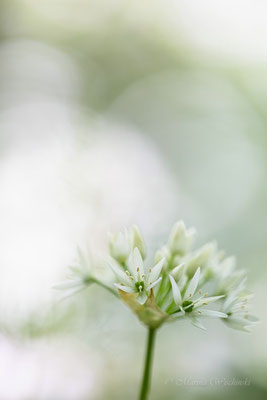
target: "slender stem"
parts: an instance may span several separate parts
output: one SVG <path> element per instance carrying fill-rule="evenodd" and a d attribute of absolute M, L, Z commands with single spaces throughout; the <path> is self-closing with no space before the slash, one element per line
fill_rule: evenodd
<path fill-rule="evenodd" d="M 119 296 L 119 294 L 113 289 L 107 285 L 95 278 L 91 278 L 91 283 L 94 283 L 98 285 L 107 290 L 118 298 Z"/>
<path fill-rule="evenodd" d="M 147 342 L 146 355 L 144 368 L 142 384 L 141 387 L 139 400 L 146 400 L 148 399 L 151 383 L 151 377 L 153 358 L 154 345 L 155 341 L 155 337 L 156 329 L 152 328 L 149 328 L 148 333 Z"/>

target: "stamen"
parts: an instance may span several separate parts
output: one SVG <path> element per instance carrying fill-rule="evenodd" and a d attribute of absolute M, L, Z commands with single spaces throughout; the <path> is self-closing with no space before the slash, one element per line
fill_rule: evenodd
<path fill-rule="evenodd" d="M 152 271 L 151 267 L 150 269 L 149 267 L 149 273 L 153 272 Z"/>
<path fill-rule="evenodd" d="M 204 297 L 207 297 L 208 295 L 208 293 L 206 293 L 205 292 Z"/>
<path fill-rule="evenodd" d="M 130 274 L 128 270 L 125 271 L 125 272 L 128 277 Z"/>
<path fill-rule="evenodd" d="M 202 294 L 202 290 L 199 290 L 199 294 L 201 295 Z"/>
<path fill-rule="evenodd" d="M 202 305 L 208 305 L 208 303 L 204 302 L 203 301 Z"/>
<path fill-rule="evenodd" d="M 137 267 L 137 272 L 139 272 L 139 267 Z"/>
<path fill-rule="evenodd" d="M 142 278 L 145 278 L 145 274 L 142 274 Z"/>

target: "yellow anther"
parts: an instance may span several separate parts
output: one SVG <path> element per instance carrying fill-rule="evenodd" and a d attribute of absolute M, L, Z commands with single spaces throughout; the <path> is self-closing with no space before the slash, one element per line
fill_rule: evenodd
<path fill-rule="evenodd" d="M 202 294 L 202 290 L 199 290 L 199 294 L 201 295 Z"/>
<path fill-rule="evenodd" d="M 137 272 L 139 272 L 139 267 L 137 267 Z"/>

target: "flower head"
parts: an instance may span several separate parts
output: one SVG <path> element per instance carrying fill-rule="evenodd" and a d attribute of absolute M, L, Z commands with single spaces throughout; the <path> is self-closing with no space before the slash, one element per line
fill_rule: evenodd
<path fill-rule="evenodd" d="M 258 322 L 257 318 L 249 313 L 250 306 L 249 301 L 253 296 L 252 294 L 249 294 L 244 291 L 245 278 L 238 286 L 226 299 L 221 308 L 222 312 L 226 313 L 227 317 L 225 321 L 226 324 L 234 329 L 241 330 L 241 331 L 250 332 L 252 327 Z"/>
<path fill-rule="evenodd" d="M 155 264 L 152 268 L 146 260 L 146 247 L 139 229 L 135 226 L 129 230 L 116 234 L 110 235 L 109 246 L 111 259 L 109 264 L 116 277 L 109 285 L 95 278 L 88 268 L 88 263 L 80 251 L 79 256 L 79 264 L 71 269 L 72 273 L 67 280 L 56 287 L 60 289 L 66 289 L 71 293 L 75 292 L 92 283 L 96 283 L 107 289 L 125 302 L 143 323 L 153 328 L 157 328 L 166 321 L 180 321 L 185 319 L 201 329 L 205 329 L 201 322 L 204 317 L 221 319 L 230 327 L 247 331 L 255 324 L 256 320 L 248 311 L 248 301 L 251 296 L 246 293 L 245 288 L 244 271 L 236 269 L 236 263 L 234 257 L 225 257 L 225 253 L 219 250 L 216 242 L 211 242 L 193 251 L 192 246 L 195 230 L 186 228 L 184 222 L 178 222 L 174 226 L 167 242 L 156 251 Z"/>
<path fill-rule="evenodd" d="M 212 303 L 220 299 L 225 296 L 214 296 L 208 297 L 208 293 L 202 294 L 201 290 L 198 292 L 196 291 L 199 283 L 200 273 L 200 268 L 198 268 L 191 280 L 189 280 L 185 291 L 182 294 L 179 287 L 172 275 L 169 276 L 171 283 L 174 302 L 177 307 L 176 307 L 171 304 L 169 311 L 175 318 L 185 317 L 189 318 L 192 324 L 202 329 L 205 329 L 199 320 L 200 318 L 205 317 L 212 317 L 227 318 L 226 314 L 222 312 L 206 309 L 206 306 L 210 303 Z"/>
<path fill-rule="evenodd" d="M 74 263 L 74 265 L 69 266 L 69 272 L 65 280 L 53 286 L 54 289 L 60 290 L 64 291 L 64 295 L 61 297 L 63 298 L 67 297 L 80 291 L 90 284 L 94 282 L 94 278 L 92 274 L 91 262 L 87 256 L 82 252 L 79 247 L 77 250 L 77 258 Z"/>
<path fill-rule="evenodd" d="M 146 301 L 149 294 L 150 290 L 154 287 L 161 281 L 162 277 L 159 277 L 162 267 L 164 263 L 164 258 L 160 261 L 152 268 L 145 269 L 143 259 L 137 247 L 131 252 L 127 262 L 128 270 L 125 271 L 114 263 L 110 263 L 111 268 L 117 277 L 120 283 L 113 283 L 117 288 L 127 293 L 131 293 L 132 294 L 137 293 L 137 298 L 141 305 Z"/>

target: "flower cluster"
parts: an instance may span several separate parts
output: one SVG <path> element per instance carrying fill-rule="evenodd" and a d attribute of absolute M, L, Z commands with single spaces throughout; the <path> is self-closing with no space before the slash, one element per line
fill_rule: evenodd
<path fill-rule="evenodd" d="M 84 273 L 84 269 L 74 269 L 75 273 L 67 283 L 61 284 L 60 288 L 66 288 L 75 291 L 92 283 L 98 283 L 123 299 L 143 323 L 157 329 L 163 322 L 187 319 L 195 326 L 204 329 L 202 318 L 219 318 L 232 328 L 248 332 L 258 319 L 249 314 L 249 301 L 252 296 L 245 289 L 244 271 L 236 269 L 235 259 L 231 257 L 226 257 L 224 253 L 218 250 L 215 242 L 211 242 L 196 250 L 192 250 L 195 233 L 194 229 L 187 229 L 182 221 L 175 223 L 166 245 L 156 252 L 154 265 L 149 265 L 146 261 L 146 247 L 142 236 L 136 226 L 129 230 L 109 236 L 110 259 L 108 263 L 116 279 L 110 286 L 96 279 L 88 272 Z M 82 255 L 80 255 L 81 267 L 85 264 Z"/>

